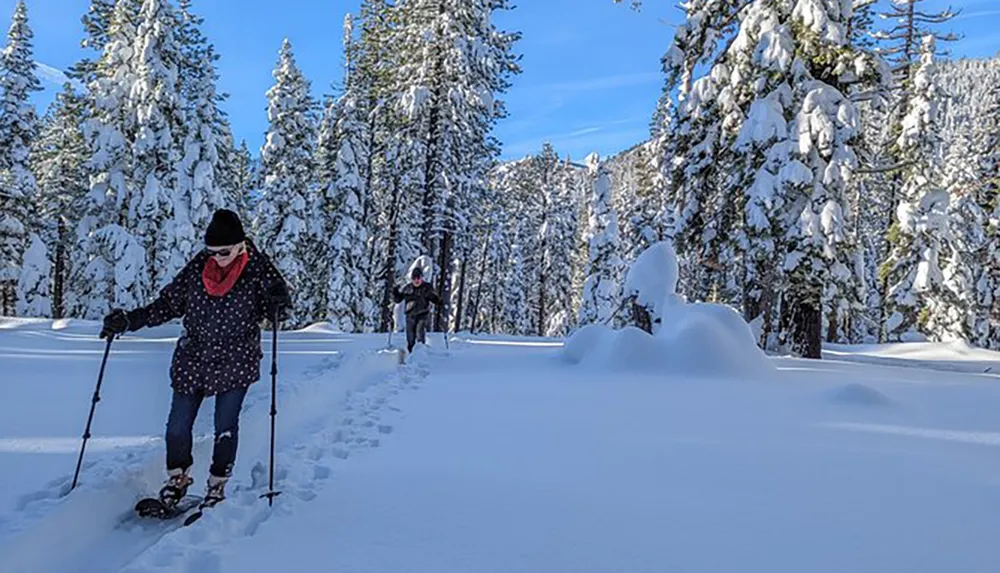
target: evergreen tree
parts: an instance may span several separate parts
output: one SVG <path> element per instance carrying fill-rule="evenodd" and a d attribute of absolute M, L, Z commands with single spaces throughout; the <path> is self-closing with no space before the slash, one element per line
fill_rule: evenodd
<path fill-rule="evenodd" d="M 659 165 L 654 159 L 655 145 L 644 144 L 637 147 L 632 161 L 635 184 L 634 198 L 624 215 L 627 221 L 627 246 L 622 254 L 627 261 L 633 261 L 650 246 L 661 240 L 663 235 L 663 198 L 657 186 L 660 182 L 658 177 Z"/>
<path fill-rule="evenodd" d="M 200 233 L 210 221 L 211 215 L 217 208 L 228 207 L 241 214 L 245 214 L 245 198 L 237 189 L 236 159 L 231 127 L 220 106 L 227 96 L 217 91 L 219 75 L 216 68 L 219 55 L 201 31 L 205 20 L 191 11 L 191 0 L 180 0 L 177 12 L 178 22 L 176 36 L 180 51 L 178 73 L 185 114 L 183 157 L 179 179 L 181 195 L 189 197 L 191 204 L 191 223 L 196 233 Z"/>
<path fill-rule="evenodd" d="M 332 172 L 327 172 L 321 183 L 325 188 L 333 217 L 329 235 L 330 263 L 329 297 L 327 313 L 334 325 L 345 332 L 357 332 L 370 331 L 374 326 L 374 304 L 368 297 L 369 290 L 366 251 L 368 237 L 364 222 L 364 207 L 367 202 L 368 190 L 365 186 L 364 168 L 369 162 L 368 138 L 366 118 L 363 114 L 362 101 L 352 74 L 352 22 L 349 17 L 345 20 L 346 92 L 337 104 L 328 103 L 323 132 L 328 132 L 331 122 L 335 122 L 332 132 L 320 137 L 320 147 L 333 146 L 336 150 Z"/>
<path fill-rule="evenodd" d="M 368 297 L 366 254 L 367 234 L 362 221 L 366 192 L 362 175 L 362 167 L 367 161 L 365 122 L 357 114 L 356 101 L 349 90 L 340 103 L 342 112 L 337 128 L 338 150 L 335 175 L 327 188 L 327 193 L 336 205 L 334 223 L 330 237 L 331 275 L 329 286 L 329 301 L 328 312 L 331 320 L 345 332 L 357 332 L 371 330 L 374 306 Z"/>
<path fill-rule="evenodd" d="M 858 126 L 857 106 L 845 94 L 859 83 L 878 85 L 880 79 L 878 58 L 847 43 L 851 4 L 755 1 L 747 3 L 701 1 L 687 2 L 688 20 L 676 33 L 673 46 L 664 58 L 668 93 L 677 88 L 679 103 L 671 129 L 674 152 L 669 189 L 670 222 L 686 276 L 681 285 L 689 298 L 721 300 L 741 305 L 748 320 L 755 321 L 763 341 L 784 339 L 795 353 L 819 358 L 824 309 L 838 319 L 845 306 L 857 310 L 861 279 L 846 189 L 857 163 L 855 149 Z M 705 76 L 694 80 L 698 68 L 711 66 Z M 720 52 L 718 42 L 723 38 L 731 39 Z"/>
<path fill-rule="evenodd" d="M 623 265 L 619 255 L 619 237 L 617 217 L 613 209 L 609 175 L 595 154 L 588 159 L 588 166 L 591 172 L 592 184 L 588 234 L 589 258 L 587 268 L 587 277 L 584 284 L 582 304 L 579 313 L 579 321 L 581 325 L 600 323 L 606 323 L 612 319 L 620 301 L 621 277 Z"/>
<path fill-rule="evenodd" d="M 136 137 L 133 149 L 133 177 L 137 194 L 129 208 L 129 228 L 143 238 L 146 246 L 150 286 L 157 291 L 165 286 L 184 266 L 198 243 L 190 216 L 195 202 L 179 193 L 178 168 L 181 157 L 181 145 L 185 122 L 184 106 L 178 79 L 178 70 L 182 57 L 176 37 L 177 16 L 167 0 L 144 0 L 134 46 L 135 82 L 130 93 L 130 105 L 136 112 Z"/>
<path fill-rule="evenodd" d="M 204 53 L 198 83 L 191 87 L 190 106 L 186 115 L 185 134 L 174 203 L 175 251 L 177 256 L 187 259 L 199 248 L 201 235 L 210 223 L 212 215 L 219 208 L 228 207 L 240 212 L 241 206 L 235 190 L 225 190 L 226 185 L 233 186 L 223 158 L 229 152 L 231 141 L 221 130 L 228 126 L 220 122 L 215 84 L 216 79 L 211 48 Z"/>
<path fill-rule="evenodd" d="M 81 47 L 99 55 L 103 53 L 105 47 L 109 40 L 109 27 L 115 8 L 116 0 L 90 0 L 88 11 L 81 19 L 87 36 L 81 41 Z M 85 84 L 92 82 L 95 78 L 97 63 L 87 57 L 70 68 L 69 76 Z"/>
<path fill-rule="evenodd" d="M 953 41 L 958 38 L 950 33 L 938 33 L 936 28 L 952 19 L 957 14 L 950 9 L 932 13 L 920 8 L 926 0 L 890 0 L 887 11 L 881 14 L 883 19 L 893 23 L 892 27 L 876 33 L 880 51 L 888 61 L 894 82 L 890 113 L 885 114 L 887 147 L 878 151 L 890 174 L 879 191 L 886 195 L 879 201 L 885 206 L 882 235 L 886 236 L 884 243 L 885 251 L 879 255 L 885 260 L 891 259 L 895 241 L 892 229 L 895 223 L 898 205 L 911 199 L 904 188 L 908 177 L 905 158 L 909 152 L 900 145 L 901 136 L 906 128 L 903 124 L 912 107 L 909 100 L 920 97 L 914 76 L 921 63 L 921 42 L 928 37 L 935 38 L 935 44 Z M 883 298 L 890 298 L 889 274 L 882 272 L 881 289 Z M 893 319 L 890 315 L 892 310 L 883 303 L 880 324 Z M 883 335 L 888 335 L 893 329 L 883 328 Z"/>
<path fill-rule="evenodd" d="M 882 42 L 881 51 L 890 63 L 902 89 L 908 92 L 910 80 L 922 58 L 923 50 L 928 36 L 934 38 L 935 44 L 954 41 L 959 38 L 952 33 L 939 33 L 935 28 L 953 19 L 958 13 L 950 9 L 938 12 L 929 12 L 920 7 L 928 0 L 890 0 L 886 11 L 881 14 L 882 19 L 894 22 L 893 27 L 875 34 L 876 38 Z M 903 96 L 904 102 L 909 94 Z"/>
<path fill-rule="evenodd" d="M 308 208 L 314 191 L 312 184 L 313 147 L 315 139 L 314 103 L 310 95 L 310 84 L 296 65 L 291 43 L 286 39 L 281 48 L 277 65 L 273 73 L 275 84 L 268 92 L 268 109 L 269 127 L 265 144 L 261 151 L 263 186 L 256 225 L 261 246 L 272 258 L 277 268 L 291 287 L 293 298 L 293 311 L 287 323 L 292 326 L 302 326 L 315 318 L 317 288 L 310 276 L 315 270 L 307 265 L 311 252 L 317 250 L 309 231 L 311 215 Z M 327 284 L 320 286 L 325 291 Z"/>
<path fill-rule="evenodd" d="M 78 211 L 88 190 L 85 166 L 89 152 L 82 130 L 86 101 L 77 94 L 70 83 L 66 83 L 50 109 L 33 151 L 33 171 L 37 174 L 39 191 L 39 220 L 43 226 L 43 237 L 52 255 L 51 309 L 53 318 L 67 317 L 67 297 L 73 286 L 69 280 L 72 270 L 70 264 L 74 241 L 74 234 L 79 218 Z"/>
<path fill-rule="evenodd" d="M 542 190 L 548 194 L 546 201 L 549 210 L 544 227 L 539 231 L 543 236 L 542 242 L 545 246 L 542 255 L 542 271 L 547 279 L 545 283 L 547 307 L 545 314 L 547 318 L 543 335 L 553 337 L 567 335 L 575 323 L 575 308 L 573 304 L 573 249 L 578 224 L 573 195 L 573 179 L 566 166 L 557 163 L 551 176 L 553 181 Z"/>
<path fill-rule="evenodd" d="M 927 35 L 920 67 L 913 76 L 914 90 L 897 143 L 903 158 L 911 165 L 906 171 L 903 201 L 897 209 L 898 222 L 890 233 L 893 251 L 883 270 L 890 286 L 887 295 L 886 309 L 890 314 L 884 326 L 886 339 L 894 341 L 918 339 L 927 334 L 928 323 L 940 324 L 940 320 L 927 314 L 940 307 L 944 290 L 941 263 L 942 250 L 948 234 L 947 215 L 951 198 L 937 177 L 938 167 L 933 160 L 938 137 L 937 112 L 939 97 L 934 75 L 934 38 Z"/>
<path fill-rule="evenodd" d="M 982 85 L 986 96 L 975 100 L 983 103 L 982 112 L 971 117 L 968 123 L 972 124 L 972 142 L 970 146 L 974 149 L 975 165 L 975 202 L 985 215 L 985 234 L 981 256 L 982 265 L 976 285 L 977 311 L 977 340 L 981 340 L 981 346 L 1000 351 L 1000 59 L 994 59 L 994 67 L 983 75 L 981 83 L 973 79 L 973 85 Z"/>
<path fill-rule="evenodd" d="M 89 174 L 89 191 L 81 206 L 81 216 L 76 231 L 77 242 L 71 266 L 73 291 L 66 294 L 70 315 L 90 319 L 100 319 L 112 307 L 133 308 L 146 303 L 150 290 L 144 241 L 132 233 L 129 221 L 134 218 L 135 193 L 132 174 L 133 144 L 136 137 L 136 116 L 130 96 L 135 82 L 134 63 L 138 12 L 130 0 L 118 0 L 108 26 L 107 42 L 88 88 L 88 118 L 84 131 L 91 152 L 86 167 Z"/>
<path fill-rule="evenodd" d="M 470 218 L 466 207 L 472 203 L 461 196 L 481 185 L 498 150 L 490 132 L 498 119 L 505 115 L 503 103 L 495 97 L 507 89 L 510 75 L 519 71 L 512 49 L 519 35 L 498 31 L 493 22 L 494 13 L 510 9 L 509 1 L 469 2 L 462 0 L 414 0 L 399 4 L 398 49 L 402 50 L 399 87 L 404 96 L 400 102 L 404 115 L 410 119 L 410 150 L 421 152 L 420 211 L 419 224 L 422 249 L 437 262 L 440 271 L 436 285 L 446 303 L 436 309 L 433 327 L 441 329 L 449 312 L 455 241 Z"/>
<path fill-rule="evenodd" d="M 525 269 L 523 251 L 520 240 L 515 240 L 511 248 L 510 261 L 508 265 L 509 270 L 502 283 L 504 290 L 504 321 L 501 331 L 515 335 L 530 335 L 532 331 L 525 303 L 527 292 L 525 281 Z"/>
<path fill-rule="evenodd" d="M 0 315 L 14 315 L 18 281 L 25 250 L 29 247 L 35 214 L 33 207 L 36 200 L 36 182 L 29 165 L 31 146 L 37 130 L 37 118 L 35 109 L 29 99 L 32 93 L 42 89 L 36 74 L 33 52 L 33 33 L 29 25 L 25 2 L 18 0 L 8 33 L 6 45 L 0 57 Z"/>
<path fill-rule="evenodd" d="M 50 289 L 51 285 L 51 263 L 46 245 L 39 235 L 32 232 L 29 238 L 29 246 L 24 255 L 22 269 L 18 284 L 17 315 L 26 317 L 47 318 L 52 316 L 52 305 Z"/>
<path fill-rule="evenodd" d="M 233 162 L 233 178 L 234 190 L 239 196 L 238 205 L 242 205 L 244 214 L 248 214 L 255 209 L 256 203 L 253 199 L 257 191 L 258 185 L 256 174 L 256 165 L 245 140 L 241 140 L 240 146 L 235 152 Z"/>

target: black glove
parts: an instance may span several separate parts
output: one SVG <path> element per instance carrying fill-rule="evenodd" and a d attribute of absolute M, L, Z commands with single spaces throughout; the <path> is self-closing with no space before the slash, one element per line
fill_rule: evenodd
<path fill-rule="evenodd" d="M 291 297 L 284 283 L 280 281 L 273 282 L 265 293 L 265 307 L 267 311 L 267 317 L 272 318 L 277 314 L 279 320 L 285 320 L 288 310 L 291 306 Z"/>
<path fill-rule="evenodd" d="M 122 334 L 128 331 L 130 326 L 127 313 L 121 309 L 114 309 L 111 313 L 106 316 L 103 321 L 103 326 L 100 335 L 100 339 L 108 339 Z"/>

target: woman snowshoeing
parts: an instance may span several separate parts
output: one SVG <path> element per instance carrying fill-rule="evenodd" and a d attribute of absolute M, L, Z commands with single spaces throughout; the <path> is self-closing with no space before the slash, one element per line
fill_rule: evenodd
<path fill-rule="evenodd" d="M 205 236 L 206 249 L 194 257 L 149 306 L 128 311 L 116 309 L 105 318 L 100 337 L 105 338 L 161 324 L 183 316 L 184 331 L 177 344 L 170 369 L 173 397 L 166 430 L 166 462 L 168 477 L 158 496 L 165 510 L 172 510 L 185 495 L 193 480 L 188 474 L 192 464 L 192 430 L 199 408 L 206 397 L 215 397 L 214 427 L 215 433 L 214 450 L 203 505 L 211 506 L 225 499 L 225 485 L 231 474 L 237 452 L 239 416 L 248 387 L 259 379 L 262 354 L 260 322 L 264 319 L 280 319 L 290 305 L 290 298 L 286 284 L 271 262 L 246 238 L 240 218 L 230 210 L 219 210 L 214 214 Z"/>

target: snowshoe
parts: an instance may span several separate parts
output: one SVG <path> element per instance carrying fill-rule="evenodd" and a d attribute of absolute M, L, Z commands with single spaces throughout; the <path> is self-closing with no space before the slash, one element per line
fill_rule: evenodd
<path fill-rule="evenodd" d="M 167 519 L 187 510 L 179 507 L 181 503 L 187 496 L 188 487 L 193 483 L 193 479 L 187 474 L 187 469 L 169 469 L 167 482 L 161 489 L 157 498 L 147 498 L 139 501 L 136 506 L 136 512 L 143 517 L 154 517 L 162 519 Z M 189 503 L 185 503 L 186 509 L 190 509 Z"/>
<path fill-rule="evenodd" d="M 135 506 L 135 510 L 138 515 L 143 518 L 166 520 L 177 518 L 191 510 L 197 508 L 203 502 L 202 498 L 195 496 L 185 496 L 172 506 L 167 506 L 158 498 L 146 498 L 139 501 Z"/>

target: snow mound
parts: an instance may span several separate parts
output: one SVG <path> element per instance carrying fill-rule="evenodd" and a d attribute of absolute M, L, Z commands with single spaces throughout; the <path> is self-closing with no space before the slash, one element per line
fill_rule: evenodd
<path fill-rule="evenodd" d="M 875 389 L 865 385 L 856 383 L 852 383 L 841 386 L 828 394 L 829 401 L 833 403 L 866 406 L 888 406 L 894 402 L 883 393 Z"/>
<path fill-rule="evenodd" d="M 332 323 L 328 321 L 323 322 L 317 322 L 304 327 L 298 330 L 298 332 L 307 333 L 336 334 L 342 334 L 343 332 L 339 329 L 334 327 Z"/>
<path fill-rule="evenodd" d="M 592 324 L 581 327 L 567 340 L 562 349 L 562 356 L 568 361 L 575 364 L 581 363 L 597 350 L 604 348 L 612 341 L 615 336 L 613 330 L 602 325 Z"/>
<path fill-rule="evenodd" d="M 708 376 L 765 376 L 775 372 L 774 366 L 758 346 L 749 326 L 737 312 L 728 306 L 708 303 L 682 305 L 671 310 L 657 337 L 673 350 L 675 363 L 686 373 Z"/>
<path fill-rule="evenodd" d="M 669 242 L 660 242 L 651 246 L 642 253 L 630 267 L 624 285 L 623 294 L 626 298 L 635 297 L 637 303 L 650 311 L 654 326 L 654 332 L 658 331 L 662 318 L 671 307 L 682 303 L 675 293 L 679 275 L 679 268 L 675 250 Z"/>
<path fill-rule="evenodd" d="M 617 331 L 602 325 L 589 325 L 575 332 L 566 343 L 561 353 L 562 359 L 569 363 L 614 371 L 635 372 L 650 372 L 681 376 L 709 378 L 761 378 L 775 372 L 775 368 L 756 344 L 748 326 L 734 310 L 726 306 L 711 304 L 680 304 L 670 309 L 659 332 L 655 336 L 633 327 Z"/>

